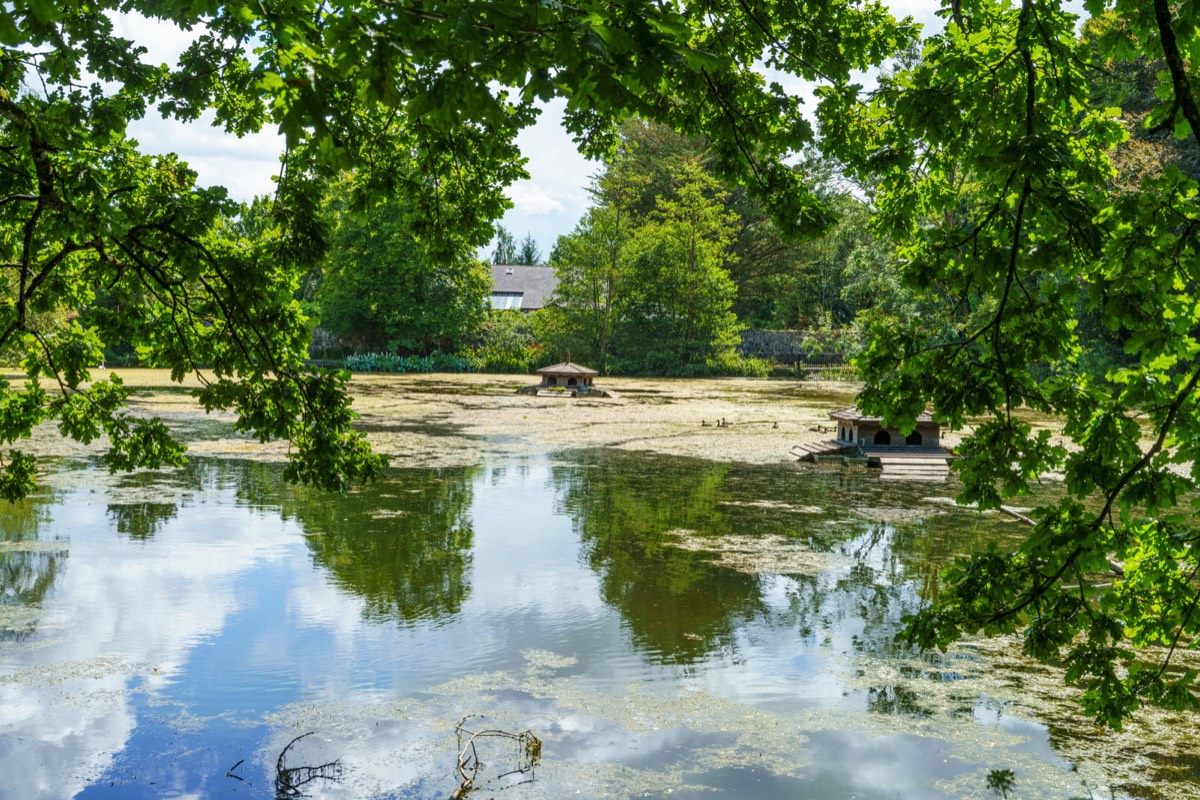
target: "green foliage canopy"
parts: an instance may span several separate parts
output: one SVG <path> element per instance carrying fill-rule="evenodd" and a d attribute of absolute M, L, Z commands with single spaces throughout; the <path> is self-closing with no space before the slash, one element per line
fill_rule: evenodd
<path fill-rule="evenodd" d="M 836 161 L 810 149 L 791 168 L 809 184 L 830 214 L 830 226 L 820 234 L 799 240 L 784 235 L 767 210 L 745 187 L 723 180 L 723 206 L 736 216 L 728 270 L 737 288 L 733 309 L 740 320 L 750 327 L 781 328 L 841 327 L 852 323 L 858 311 L 881 305 L 892 307 L 902 300 L 904 293 L 896 280 L 891 243 L 870 231 L 871 206 L 839 183 Z M 712 150 L 704 138 L 684 136 L 663 125 L 633 118 L 621 124 L 618 154 L 606 165 L 604 180 L 626 183 L 624 207 L 634 222 L 648 218 L 661 198 L 675 198 L 680 170 L 689 162 L 698 163 L 714 176 Z M 882 273 L 876 279 L 865 274 L 866 270 Z M 597 203 L 610 202 L 597 193 Z"/>
<path fill-rule="evenodd" d="M 608 372 L 611 357 L 620 371 L 644 374 L 702 374 L 733 360 L 738 328 L 732 305 L 736 290 L 727 268 L 736 260 L 731 250 L 736 216 L 725 207 L 725 189 L 694 160 L 680 161 L 673 173 L 673 196 L 661 197 L 640 219 L 632 205 L 643 182 L 621 169 L 610 169 L 593 187 L 597 202 L 571 235 L 559 238 L 554 257 L 558 285 L 553 306 L 542 311 L 541 334 L 559 351 L 569 351 Z"/>
<path fill-rule="evenodd" d="M 861 404 L 907 429 L 927 403 L 952 426 L 983 418 L 960 449 L 964 499 L 992 508 L 1031 489 L 1039 477 L 1058 470 L 1066 477 L 1067 497 L 1035 513 L 1038 523 L 1015 553 L 989 552 L 953 566 L 939 602 L 911 620 L 910 637 L 924 646 L 945 646 L 966 634 L 1020 632 L 1028 654 L 1065 663 L 1067 679 L 1082 686 L 1088 711 L 1115 726 L 1145 701 L 1180 709 L 1200 707 L 1196 670 L 1177 661 L 1200 640 L 1200 533 L 1196 525 L 1200 446 L 1200 210 L 1197 183 L 1173 166 L 1120 180 L 1107 155 L 1128 136 L 1119 109 L 1092 106 L 1095 53 L 1123 62 L 1161 61 L 1155 108 L 1145 120 L 1197 141 L 1200 118 L 1192 88 L 1200 45 L 1194 4 L 1089 2 L 1090 13 L 1111 15 L 1099 35 L 1084 43 L 1076 34 L 1076 18 L 1057 3 L 1025 0 L 1019 3 L 963 2 L 946 7 L 946 30 L 926 41 L 918 64 L 889 76 L 871 103 L 822 120 L 830 146 L 858 169 L 879 179 L 879 226 L 900 241 L 905 280 L 931 312 L 876 327 L 859 365 L 869 382 Z M 1099 376 L 1081 368 L 1076 313 L 1081 304 L 1110 331 L 1122 331 L 1129 364 Z M 1064 421 L 1063 438 L 1033 428 L 1026 411 L 1054 413 Z"/>
<path fill-rule="evenodd" d="M 792 168 L 810 184 L 835 219 L 821 235 L 795 240 L 785 236 L 764 207 L 742 187 L 722 180 L 720 202 L 735 217 L 726 268 L 736 288 L 732 310 L 747 327 L 810 329 L 838 329 L 853 325 L 861 312 L 868 316 L 909 313 L 912 299 L 899 280 L 892 243 L 871 230 L 873 210 L 868 200 L 856 195 L 836 172 L 836 162 L 812 150 L 806 152 Z M 711 149 L 703 138 L 685 136 L 650 120 L 628 119 L 620 125 L 620 146 L 593 186 L 594 207 L 579 229 L 561 241 L 566 248 L 583 229 L 606 224 L 591 216 L 597 208 L 620 213 L 615 230 L 628 232 L 650 218 L 662 199 L 677 199 L 681 173 L 692 163 L 713 175 Z M 597 254 L 561 252 L 551 260 L 563 267 L 594 260 Z M 607 233 L 595 242 L 615 241 Z"/>
<path fill-rule="evenodd" d="M 412 233 L 402 202 L 385 200 L 360 213 L 336 203 L 337 223 L 331 237 L 332 246 L 324 264 L 324 274 L 319 295 L 322 327 L 337 336 L 345 337 L 369 350 L 416 352 L 424 354 L 445 349 L 453 353 L 476 335 L 483 322 L 490 282 L 487 270 L 480 262 L 463 256 L 440 260 L 432 259 Z"/>

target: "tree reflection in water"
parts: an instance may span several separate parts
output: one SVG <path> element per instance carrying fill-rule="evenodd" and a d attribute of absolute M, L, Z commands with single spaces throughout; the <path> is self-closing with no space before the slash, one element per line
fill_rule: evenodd
<path fill-rule="evenodd" d="M 572 516 L 588 565 L 600 575 L 603 598 L 621 613 L 639 650 L 662 663 L 691 664 L 732 643 L 734 632 L 746 621 L 762 611 L 758 577 L 715 566 L 709 556 L 671 546 L 671 530 L 684 529 L 712 533 L 728 533 L 730 524 L 718 504 L 729 465 L 609 452 L 583 454 L 578 466 L 556 467 L 552 477 L 562 511 Z"/>
<path fill-rule="evenodd" d="M 108 516 L 113 520 L 118 533 L 134 540 L 145 541 L 157 534 L 164 524 L 176 516 L 178 506 L 173 503 L 140 502 L 110 504 L 107 508 Z"/>
<path fill-rule="evenodd" d="M 193 459 L 185 468 L 161 473 L 142 473 L 124 478 L 119 486 L 135 493 L 124 497 L 118 489 L 107 511 L 119 532 L 134 539 L 148 539 L 178 512 L 176 503 L 144 502 L 139 494 L 149 487 L 169 487 L 184 504 L 215 490 L 233 490 L 241 505 L 275 510 L 301 527 L 315 562 L 327 571 L 338 586 L 365 598 L 368 618 L 406 622 L 440 618 L 458 612 L 469 594 L 469 571 L 474 537 L 470 510 L 479 469 L 394 470 L 375 483 L 340 496 L 284 483 L 278 465 L 247 461 Z"/>
<path fill-rule="evenodd" d="M 378 482 L 335 500 L 318 492 L 295 487 L 278 487 L 282 515 L 301 524 L 316 563 L 327 570 L 337 585 L 365 598 L 368 618 L 402 622 L 435 619 L 458 613 L 469 594 L 469 573 L 474 536 L 470 512 L 477 469 L 448 469 L 440 470 L 399 470 Z"/>
<path fill-rule="evenodd" d="M 573 518 L 588 565 L 600 575 L 604 599 L 620 611 L 638 648 L 665 663 L 690 664 L 732 643 L 733 633 L 757 618 L 775 627 L 795 627 L 802 646 L 821 647 L 842 639 L 854 651 L 880 657 L 914 657 L 912 649 L 895 639 L 905 617 L 938 592 L 938 573 L 958 554 L 976 551 L 1007 535 L 1001 520 L 954 507 L 944 496 L 956 490 L 948 484 L 884 483 L 867 470 L 735 465 L 613 451 L 580 453 L 577 464 L 555 467 L 553 478 L 560 510 Z M 729 536 L 747 544 L 772 538 L 813 556 L 811 569 L 798 571 L 781 562 L 776 570 L 770 562 L 736 570 L 715 563 Z M 908 703 L 883 700 L 903 696 L 903 687 L 882 686 L 875 707 L 908 713 Z M 768 584 L 783 594 L 784 602 L 764 600 Z M 687 549 L 676 546 L 680 529 L 694 541 Z"/>
<path fill-rule="evenodd" d="M 0 503 L 0 612 L 28 612 L 18 614 L 0 613 L 0 642 L 24 640 L 35 632 L 37 611 L 62 568 L 68 554 L 65 541 L 60 549 L 51 541 L 44 540 L 42 526 L 49 518 L 48 510 L 56 501 L 53 492 L 45 491 L 39 495 L 12 502 Z"/>

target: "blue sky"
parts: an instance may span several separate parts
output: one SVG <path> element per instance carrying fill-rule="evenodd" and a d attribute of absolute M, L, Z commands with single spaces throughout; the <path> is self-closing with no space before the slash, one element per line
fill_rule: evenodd
<path fill-rule="evenodd" d="M 560 125 L 564 101 L 548 104 L 536 124 L 521 133 L 518 142 L 528 161 L 529 178 L 511 186 L 508 194 L 514 205 L 501 222 L 519 241 L 530 232 L 546 257 L 558 235 L 570 232 L 590 203 L 587 188 L 600 166 L 583 158 Z M 176 152 L 196 170 L 203 185 L 225 185 L 234 198 L 242 200 L 273 192 L 272 176 L 278 173 L 278 159 L 283 139 L 270 130 L 240 139 L 211 126 L 209 119 L 186 125 L 164 120 L 153 114 L 132 126 L 132 132 L 144 151 L 156 153 Z M 148 49 L 148 60 L 173 63 L 194 35 L 159 22 L 128 15 L 114 16 L 117 33 L 132 39 Z M 894 0 L 890 4 L 898 16 L 911 15 L 928 28 L 941 26 L 934 14 L 939 5 L 931 0 Z M 795 94 L 807 98 L 811 96 L 810 87 L 788 76 L 772 76 Z"/>

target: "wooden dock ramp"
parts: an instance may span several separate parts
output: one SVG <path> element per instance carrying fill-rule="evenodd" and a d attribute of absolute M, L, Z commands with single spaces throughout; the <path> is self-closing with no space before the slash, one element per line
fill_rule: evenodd
<path fill-rule="evenodd" d="M 944 450 L 912 450 L 866 449 L 869 466 L 877 466 L 882 469 L 881 479 L 902 480 L 920 480 L 937 481 L 946 480 L 950 474 L 950 464 L 955 456 Z"/>
<path fill-rule="evenodd" d="M 803 442 L 792 447 L 790 451 L 791 456 L 798 460 L 813 460 L 813 456 L 822 455 L 830 455 L 839 453 L 849 447 L 847 443 L 836 440 L 826 440 L 814 442 Z"/>

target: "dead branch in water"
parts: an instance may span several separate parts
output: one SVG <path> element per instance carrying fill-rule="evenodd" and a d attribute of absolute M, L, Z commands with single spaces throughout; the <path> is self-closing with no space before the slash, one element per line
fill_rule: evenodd
<path fill-rule="evenodd" d="M 482 739 L 494 738 L 510 741 L 515 745 L 516 755 L 513 762 L 513 768 L 489 778 L 485 783 L 501 780 L 512 775 L 524 775 L 524 779 L 503 788 L 534 781 L 534 769 L 540 760 L 542 743 L 531 731 L 516 733 L 496 729 L 468 730 L 464 724 L 475 715 L 468 715 L 460 720 L 455 726 L 459 749 L 457 761 L 457 770 L 460 784 L 450 796 L 450 800 L 460 800 L 477 788 L 476 781 L 484 764 L 479 758 L 478 745 Z"/>
<path fill-rule="evenodd" d="M 1000 511 L 1011 516 L 1021 522 L 1031 527 L 1036 527 L 1036 521 L 1024 514 L 1009 506 L 1001 505 L 999 508 Z"/>
<path fill-rule="evenodd" d="M 233 778 L 239 781 L 243 781 L 244 783 L 244 778 L 233 773 L 243 762 L 244 764 L 244 759 L 239 759 L 233 766 L 229 768 L 226 773 L 226 777 Z"/>
<path fill-rule="evenodd" d="M 290 749 L 300 740 L 314 733 L 309 732 L 293 738 L 283 749 L 277 758 L 275 788 L 277 800 L 288 800 L 305 796 L 300 788 L 315 780 L 323 780 L 340 781 L 342 777 L 342 768 L 339 760 L 319 765 L 290 767 L 286 766 L 286 757 Z"/>

